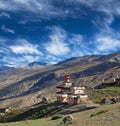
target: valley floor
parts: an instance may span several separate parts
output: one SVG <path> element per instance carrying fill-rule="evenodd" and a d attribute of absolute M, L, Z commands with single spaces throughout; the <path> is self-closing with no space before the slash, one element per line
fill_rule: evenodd
<path fill-rule="evenodd" d="M 75 117 L 74 123 L 70 126 L 120 126 L 120 103 L 116 103 L 118 104 L 104 105 L 103 105 L 97 108 L 90 110 L 78 113 L 73 114 L 74 119 Z"/>
<path fill-rule="evenodd" d="M 57 126 L 58 123 L 59 125 L 60 120 L 53 120 L 55 121 L 51 120 L 49 119 L 51 118 L 47 118 L 43 119 L 33 120 L 22 121 L 18 122 L 6 123 L 0 124 L 0 126 Z"/>
<path fill-rule="evenodd" d="M 73 121 L 69 124 L 67 125 L 70 126 L 120 126 L 120 103 L 115 103 L 117 104 L 106 105 L 102 105 L 97 108 L 93 109 L 80 112 L 78 112 L 71 115 L 74 117 Z M 42 118 L 44 119 L 32 120 L 24 121 L 9 123 L 1 123 L 0 126 L 58 126 L 60 123 L 62 119 L 55 120 L 51 120 L 51 118 Z"/>

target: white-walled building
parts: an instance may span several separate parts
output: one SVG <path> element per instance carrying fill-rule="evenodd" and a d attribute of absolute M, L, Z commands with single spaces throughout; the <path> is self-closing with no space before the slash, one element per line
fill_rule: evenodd
<path fill-rule="evenodd" d="M 70 81 L 70 75 L 67 74 L 65 77 L 65 81 L 59 86 L 57 86 L 57 93 L 56 91 L 57 100 L 58 102 L 72 104 L 70 105 L 77 104 L 84 102 L 88 100 L 88 96 L 85 92 L 85 87 L 77 87 L 73 85 Z"/>

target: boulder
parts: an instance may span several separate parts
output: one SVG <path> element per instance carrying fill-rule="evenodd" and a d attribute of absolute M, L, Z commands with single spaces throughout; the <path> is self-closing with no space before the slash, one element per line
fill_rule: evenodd
<path fill-rule="evenodd" d="M 64 117 L 62 121 L 62 124 L 66 124 L 71 121 L 73 120 L 73 116 L 72 115 L 68 115 Z"/>
<path fill-rule="evenodd" d="M 112 104 L 113 102 L 113 100 L 109 98 L 105 98 L 101 100 L 101 103 L 104 104 Z"/>
<path fill-rule="evenodd" d="M 119 102 L 120 102 L 120 96 L 116 96 L 118 97 L 114 97 L 111 99 L 114 103 Z"/>
<path fill-rule="evenodd" d="M 42 103 L 44 103 L 48 101 L 49 99 L 47 97 L 43 97 L 42 99 Z"/>

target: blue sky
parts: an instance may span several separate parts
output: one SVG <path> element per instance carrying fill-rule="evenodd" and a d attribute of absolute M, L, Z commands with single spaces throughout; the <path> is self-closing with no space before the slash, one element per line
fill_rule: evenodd
<path fill-rule="evenodd" d="M 73 57 L 96 54 L 107 54 L 115 52 L 120 51 L 120 1 L 118 0 L 58 0 L 0 0 L 0 65 L 14 66 L 18 66 L 23 64 L 27 64 L 34 61 L 44 62 L 51 63 L 56 63 L 63 60 Z"/>

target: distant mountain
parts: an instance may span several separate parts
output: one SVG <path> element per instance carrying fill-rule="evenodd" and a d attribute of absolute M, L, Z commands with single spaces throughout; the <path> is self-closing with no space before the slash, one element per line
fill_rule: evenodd
<path fill-rule="evenodd" d="M 40 97 L 44 96 L 48 95 L 46 96 L 54 95 L 54 94 L 56 90 L 56 85 L 61 84 L 64 79 L 64 77 L 65 73 L 69 73 L 71 75 L 71 79 L 75 86 L 87 86 L 85 87 L 94 89 L 97 85 L 101 84 L 103 80 L 107 82 L 111 82 L 118 75 L 120 78 L 120 52 L 116 53 L 115 53 L 107 55 L 94 55 L 79 57 L 69 59 L 61 62 L 55 65 L 47 65 L 47 63 L 35 62 L 29 64 L 30 69 L 14 69 L 7 71 L 0 72 L 0 98 L 2 99 L 8 97 L 6 98 L 11 98 L 15 99 L 12 97 L 22 96 L 21 99 L 26 98 L 20 105 L 23 104 L 23 106 L 26 106 L 26 101 L 28 100 L 30 105 L 31 104 L 32 104 L 34 100 L 27 99 L 27 96 L 33 96 L 37 101 L 37 96 L 40 92 Z M 11 104 L 13 105 L 15 103 L 11 103 L 11 99 L 10 101 L 4 104 L 8 105 L 6 104 Z M 43 67 L 33 67 L 35 66 L 45 66 Z"/>
<path fill-rule="evenodd" d="M 44 62 L 33 62 L 28 64 L 29 67 L 38 66 L 44 66 L 48 64 Z"/>
<path fill-rule="evenodd" d="M 0 66 L 0 72 L 3 71 L 10 70 L 14 68 L 14 67 L 2 66 Z"/>

